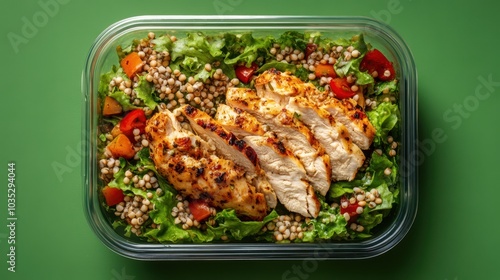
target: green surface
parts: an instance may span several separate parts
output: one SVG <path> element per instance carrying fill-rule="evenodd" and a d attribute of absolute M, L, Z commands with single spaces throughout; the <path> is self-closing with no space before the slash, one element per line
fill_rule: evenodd
<path fill-rule="evenodd" d="M 500 254 L 498 208 L 495 204 L 500 194 L 496 161 L 500 151 L 496 144 L 499 134 L 497 108 L 500 97 L 500 80 L 498 48 L 500 40 L 497 24 L 499 6 L 492 1 L 418 1 L 414 0 L 360 1 L 288 1 L 284 4 L 268 1 L 216 0 L 204 1 L 130 1 L 24 0 L 20 1 L 2 1 L 0 5 L 1 94 L 0 213 L 0 279 L 145 279 L 159 276 L 163 279 L 320 279 L 499 279 L 498 261 Z M 389 24 L 406 40 L 412 51 L 417 65 L 419 82 L 419 122 L 421 149 L 419 212 L 412 230 L 400 244 L 382 256 L 366 260 L 345 261 L 299 260 L 293 261 L 197 262 L 145 262 L 130 260 L 114 254 L 101 243 L 88 226 L 83 214 L 81 160 L 78 154 L 81 134 L 82 102 L 80 87 L 81 75 L 87 53 L 96 36 L 109 25 L 122 18 L 145 14 L 209 14 L 356 15 L 377 17 Z M 16 163 L 16 273 L 8 272 L 7 171 L 10 160 Z M 445 135 L 438 140 L 432 136 L 439 131 Z M 58 3 L 45 10 L 42 3 Z M 55 172 L 54 166 L 65 166 L 64 171 Z M 484 80 L 494 81 L 486 87 Z M 30 29 L 27 22 L 37 23 Z"/>

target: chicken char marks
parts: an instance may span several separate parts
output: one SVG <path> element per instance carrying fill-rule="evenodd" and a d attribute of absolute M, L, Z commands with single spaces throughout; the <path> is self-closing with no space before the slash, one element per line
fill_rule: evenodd
<path fill-rule="evenodd" d="M 205 199 L 213 206 L 219 208 L 233 208 L 239 215 L 248 217 L 253 220 L 262 220 L 267 214 L 268 207 L 264 195 L 256 191 L 255 187 L 245 175 L 245 171 L 232 161 L 213 155 L 214 148 L 207 142 L 191 132 L 183 129 L 171 112 L 165 109 L 154 115 L 147 123 L 146 132 L 150 145 L 151 156 L 159 173 L 171 183 L 175 189 L 185 196 L 194 199 Z"/>
<path fill-rule="evenodd" d="M 214 144 L 217 153 L 221 156 L 231 160 L 243 168 L 246 172 L 247 178 L 253 182 L 259 192 L 264 194 L 269 207 L 274 208 L 277 204 L 277 199 L 274 190 L 270 184 L 260 166 L 257 154 L 254 149 L 247 144 L 244 140 L 238 138 L 231 132 L 226 129 L 207 114 L 189 105 L 186 105 L 176 109 L 187 118 L 191 126 L 196 133 L 207 142 Z"/>

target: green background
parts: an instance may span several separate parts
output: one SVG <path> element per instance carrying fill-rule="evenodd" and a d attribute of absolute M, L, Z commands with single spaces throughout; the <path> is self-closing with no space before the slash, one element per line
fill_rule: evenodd
<path fill-rule="evenodd" d="M 406 0 L 360 1 L 250 1 L 228 0 L 190 1 L 136 1 L 60 0 L 57 11 L 47 15 L 44 22 L 42 6 L 35 0 L 2 1 L 0 5 L 0 75 L 2 83 L 0 89 L 0 279 L 146 279 L 150 278 L 171 279 L 434 279 L 442 280 L 499 279 L 500 234 L 498 202 L 500 195 L 498 180 L 499 132 L 497 111 L 500 91 L 498 11 L 500 7 L 493 1 L 428 1 Z M 83 214 L 81 161 L 79 150 L 82 116 L 81 74 L 89 48 L 98 34 L 115 21 L 131 16 L 148 14 L 197 14 L 336 15 L 356 15 L 376 17 L 392 26 L 406 41 L 413 53 L 418 71 L 419 138 L 422 143 L 419 180 L 419 211 L 411 231 L 398 246 L 381 256 L 365 260 L 333 261 L 317 261 L 317 267 L 301 260 L 289 261 L 225 261 L 145 262 L 126 259 L 108 250 L 90 229 Z M 17 207 L 16 250 L 16 273 L 7 272 L 7 164 L 10 160 L 16 163 Z M 20 44 L 13 44 L 8 34 L 21 34 L 26 20 L 43 22 Z M 307 274 L 291 274 L 284 278 L 284 273 L 304 265 L 310 265 Z M 68 171 L 58 177 L 52 166 L 58 163 L 68 166 Z M 444 141 L 431 141 L 434 130 L 444 132 Z M 489 89 L 480 80 L 492 80 Z M 482 98 L 475 97 L 477 88 Z"/>

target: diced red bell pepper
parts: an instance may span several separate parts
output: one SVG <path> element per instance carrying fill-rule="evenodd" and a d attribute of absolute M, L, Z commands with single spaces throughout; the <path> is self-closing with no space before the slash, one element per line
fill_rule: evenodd
<path fill-rule="evenodd" d="M 133 130 L 137 128 L 140 132 L 141 134 L 145 132 L 146 120 L 146 116 L 143 110 L 141 109 L 135 109 L 131 111 L 120 121 L 120 128 L 121 132 L 131 139 L 133 139 L 134 135 L 133 134 Z"/>

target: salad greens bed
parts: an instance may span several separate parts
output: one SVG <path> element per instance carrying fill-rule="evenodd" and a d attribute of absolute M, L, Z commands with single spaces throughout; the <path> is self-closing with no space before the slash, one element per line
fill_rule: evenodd
<path fill-rule="evenodd" d="M 382 73 L 374 73 L 362 68 L 363 59 L 374 48 L 365 42 L 362 34 L 347 38 L 337 37 L 333 34 L 321 34 L 317 32 L 301 32 L 289 31 L 276 36 L 257 37 L 250 33 L 233 33 L 207 34 L 195 32 L 174 36 L 167 34 L 149 34 L 117 48 L 118 64 L 101 76 L 98 89 L 101 113 L 99 118 L 98 163 L 101 173 L 99 180 L 102 207 L 114 228 L 128 237 L 161 243 L 250 241 L 273 242 L 305 242 L 355 240 L 368 238 L 377 232 L 377 227 L 394 212 L 399 200 L 399 162 L 400 136 L 399 87 L 397 78 L 381 79 Z M 183 103 L 190 104 L 213 115 L 218 104 L 224 103 L 224 89 L 231 86 L 253 88 L 251 77 L 271 68 L 289 72 L 306 82 L 312 83 L 321 91 L 332 91 L 331 79 L 350 80 L 350 85 L 358 86 L 357 100 L 376 130 L 376 135 L 371 148 L 365 151 L 366 161 L 354 180 L 333 182 L 326 196 L 317 195 L 321 202 L 321 210 L 317 218 L 296 219 L 302 230 L 301 238 L 278 240 L 272 228 L 289 213 L 281 205 L 274 209 L 261 221 L 249 221 L 237 216 L 233 209 L 211 209 L 210 216 L 192 226 L 183 226 L 173 213 L 185 198 L 180 198 L 173 186 L 156 171 L 142 127 L 136 125 L 133 133 L 121 131 L 119 126 L 130 112 L 140 108 L 148 119 L 156 112 L 161 103 L 172 109 Z M 349 219 L 342 213 L 342 204 L 360 193 L 368 195 L 374 193 L 373 188 L 382 201 L 378 204 L 364 207 L 362 213 Z M 133 154 L 110 152 L 110 147 L 120 133 L 127 135 L 133 148 Z M 332 65 L 334 73 L 325 72 L 324 76 L 308 65 L 325 59 L 324 54 L 331 54 L 325 60 Z M 195 102 L 196 89 L 203 86 L 207 89 L 213 87 L 211 105 L 206 102 Z M 133 204 L 141 211 L 142 218 L 128 215 L 122 209 Z M 137 54 L 143 64 L 136 67 L 133 63 L 132 52 Z M 168 72 L 174 79 L 173 84 L 167 77 L 163 83 L 159 77 Z M 152 62 L 150 55 L 156 55 L 156 62 Z M 131 65 L 122 64 L 127 57 Z"/>

